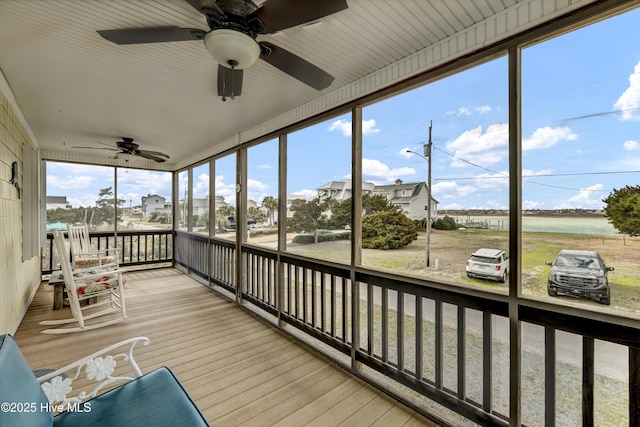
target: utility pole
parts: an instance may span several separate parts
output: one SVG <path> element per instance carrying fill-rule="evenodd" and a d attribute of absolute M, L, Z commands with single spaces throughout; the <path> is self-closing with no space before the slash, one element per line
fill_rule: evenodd
<path fill-rule="evenodd" d="M 429 132 L 429 136 L 428 143 L 424 145 L 424 156 L 428 161 L 428 171 L 427 194 L 427 210 L 426 233 L 426 258 L 425 263 L 426 267 L 430 267 L 430 249 L 431 227 L 432 200 L 431 191 L 431 170 L 432 136 L 432 121 L 430 121 Z"/>

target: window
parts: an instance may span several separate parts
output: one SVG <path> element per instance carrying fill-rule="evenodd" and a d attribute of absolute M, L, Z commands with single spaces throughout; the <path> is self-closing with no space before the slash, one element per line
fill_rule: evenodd
<path fill-rule="evenodd" d="M 66 230 L 67 224 L 87 223 L 91 231 L 111 231 L 115 229 L 116 221 L 114 167 L 62 163 L 49 161 L 47 165 L 46 190 L 47 232 L 57 229 Z M 123 207 L 126 202 L 120 197 L 117 202 L 119 210 Z M 122 214 L 118 213 L 117 221 L 121 220 Z"/>
<path fill-rule="evenodd" d="M 118 230 L 139 230 L 172 229 L 172 173 L 167 172 L 121 168 L 117 168 L 118 199 L 125 200 L 119 208 L 121 212 L 121 219 L 118 226 Z"/>
<path fill-rule="evenodd" d="M 236 155 L 232 154 L 215 160 L 215 219 L 216 235 L 226 239 L 235 240 L 236 236 Z"/>
<path fill-rule="evenodd" d="M 627 40 L 640 35 L 636 24 L 640 16 L 640 11 L 635 10 L 524 49 L 522 54 L 523 128 L 523 293 L 552 303 L 604 309 L 609 302 L 605 296 L 600 301 L 559 296 L 549 287 L 548 275 L 551 268 L 545 262 L 554 260 L 561 250 L 578 250 L 597 251 L 614 270 L 609 274 L 610 290 L 610 308 L 617 313 L 637 317 L 639 307 L 632 284 L 638 281 L 637 261 L 640 257 L 640 239 L 627 236 L 612 224 L 606 213 L 607 199 L 614 191 L 630 186 L 634 194 L 640 194 L 638 183 L 638 165 L 640 161 L 640 111 L 637 107 L 640 96 L 639 72 L 640 68 L 640 53 L 623 48 L 624 43 L 611 43 L 614 39 Z M 603 55 L 592 55 L 595 50 Z"/>
<path fill-rule="evenodd" d="M 640 51 L 628 48 L 629 40 L 636 40 L 640 35 L 637 23 L 640 18 L 640 10 L 635 10 L 525 48 L 522 52 L 522 155 L 523 175 L 522 292 L 524 296 L 549 303 L 587 310 L 610 311 L 619 316 L 638 317 L 637 289 L 638 277 L 637 261 L 640 257 L 640 239 L 626 236 L 606 216 L 607 200 L 615 191 L 629 186 L 638 197 L 638 167 L 640 160 L 640 111 L 637 107 L 640 99 Z M 596 341 L 594 374 L 595 390 L 594 420 L 596 425 L 629 425 L 627 348 L 610 343 Z M 575 398 L 575 390 L 580 389 L 582 379 L 581 336 L 560 332 L 555 341 L 564 343 L 557 348 L 556 373 L 556 419 L 568 425 L 580 424 L 582 411 L 580 400 Z M 543 387 L 534 378 L 542 378 L 544 359 L 536 342 L 523 337 L 523 425 L 544 425 Z M 602 269 L 585 274 L 578 268 L 562 266 L 566 264 L 580 265 L 576 258 L 558 260 L 559 267 L 550 265 L 563 250 L 577 251 L 583 259 L 587 251 L 600 253 L 607 267 L 615 267 L 614 271 L 606 272 Z M 609 295 L 596 293 L 584 288 L 598 288 L 606 279 L 608 275 Z"/>
<path fill-rule="evenodd" d="M 307 256 L 343 263 L 349 263 L 351 258 L 349 231 L 352 192 L 351 173 L 351 122 L 350 115 L 345 115 L 309 127 L 288 135 L 287 162 L 287 239 L 288 243 L 287 250 Z"/>
<path fill-rule="evenodd" d="M 178 203 L 176 216 L 178 216 L 177 227 L 179 231 L 189 231 L 189 215 L 190 205 L 189 200 L 190 188 L 189 171 L 183 171 L 178 174 Z"/>
<path fill-rule="evenodd" d="M 249 231 L 248 243 L 277 248 L 278 236 L 278 151 L 278 139 L 259 144 L 248 149 L 248 190 L 247 214 Z"/>
<path fill-rule="evenodd" d="M 192 231 L 202 234 L 208 235 L 210 219 L 209 211 L 210 201 L 210 181 L 209 162 L 193 168 L 193 197 L 191 201 L 192 217 Z"/>
<path fill-rule="evenodd" d="M 507 285 L 466 275 L 465 264 L 472 253 L 481 248 L 508 250 L 508 112 L 507 59 L 502 57 L 432 83 L 371 105 L 363 109 L 363 155 L 362 164 L 364 185 L 371 193 L 363 201 L 363 266 L 387 270 L 422 278 L 428 277 L 480 287 L 502 293 L 508 292 Z M 394 216 L 384 210 L 401 212 L 400 216 Z M 429 213 L 432 228 L 428 231 L 427 224 Z M 402 239 L 395 231 L 402 226 Z M 395 225 L 388 226 L 392 217 Z"/>

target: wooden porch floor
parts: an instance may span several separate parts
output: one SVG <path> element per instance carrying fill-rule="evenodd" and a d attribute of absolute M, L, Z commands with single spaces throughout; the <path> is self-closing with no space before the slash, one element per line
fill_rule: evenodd
<path fill-rule="evenodd" d="M 37 324 L 42 320 L 70 317 L 69 309 L 52 311 L 53 291 L 46 283 L 42 284 L 15 336 L 16 341 L 33 369 L 61 367 L 120 340 L 136 336 L 147 336 L 152 343 L 146 347 L 137 347 L 134 355 L 144 373 L 163 365 L 173 370 L 212 425 L 296 426 L 301 425 L 331 426 L 338 425 L 361 426 L 431 426 L 435 424 L 301 345 L 176 269 L 161 269 L 127 273 L 126 304 L 129 319 L 122 323 L 91 331 L 62 335 L 44 335 L 39 332 L 46 328 Z"/>

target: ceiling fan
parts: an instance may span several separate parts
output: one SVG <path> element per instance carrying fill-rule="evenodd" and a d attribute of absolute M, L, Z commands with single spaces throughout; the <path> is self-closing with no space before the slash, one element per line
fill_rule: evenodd
<path fill-rule="evenodd" d="M 105 145 L 110 148 L 94 147 L 84 147 L 76 146 L 71 148 L 96 149 L 117 151 L 116 158 L 118 154 L 125 154 L 138 156 L 158 162 L 165 162 L 169 157 L 168 155 L 161 152 L 145 150 L 138 150 L 139 145 L 133 142 L 133 138 L 123 137 L 121 141 L 116 141 L 117 148 L 110 146 L 110 145 L 98 142 L 100 144 Z"/>
<path fill-rule="evenodd" d="M 96 31 L 104 38 L 118 45 L 196 40 L 203 40 L 205 47 L 218 65 L 218 94 L 224 100 L 241 95 L 243 70 L 249 67 L 259 58 L 300 81 L 318 90 L 328 87 L 334 80 L 333 76 L 302 58 L 269 42 L 256 40 L 258 35 L 273 33 L 327 16 L 347 8 L 346 0 L 329 0 L 315 1 L 293 0 L 265 0 L 259 8 L 252 0 L 184 0 L 205 16 L 210 32 L 195 28 L 163 27 L 105 30 Z"/>

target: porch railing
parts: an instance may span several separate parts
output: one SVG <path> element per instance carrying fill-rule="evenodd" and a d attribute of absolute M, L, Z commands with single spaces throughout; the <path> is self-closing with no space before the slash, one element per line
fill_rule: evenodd
<path fill-rule="evenodd" d="M 282 253 L 262 247 L 243 246 L 241 250 L 242 273 L 241 300 L 251 303 L 342 354 L 341 359 L 332 352 L 325 353 L 354 373 L 363 377 L 398 397 L 411 390 L 476 423 L 503 426 L 509 425 L 510 356 L 508 296 L 472 290 L 464 291 L 455 287 Z M 519 299 L 518 312 L 523 337 L 519 353 L 522 367 L 521 382 L 522 401 L 529 401 L 522 410 L 523 424 L 552 425 L 560 424 L 558 403 L 559 391 L 567 380 L 566 363 L 560 360 L 568 336 L 581 348 L 573 362 L 576 387 L 570 390 L 578 424 L 590 426 L 598 424 L 594 408 L 605 394 L 594 393 L 597 383 L 596 374 L 605 362 L 597 360 L 597 346 L 608 345 L 624 356 L 619 361 L 628 375 L 628 399 L 626 403 L 629 425 L 640 425 L 640 336 L 636 328 L 607 320 L 595 320 L 576 311 L 573 315 L 554 311 L 552 306 Z M 192 251 L 208 254 L 208 265 L 200 264 L 201 268 L 210 268 L 210 276 L 204 269 L 197 274 L 237 294 L 234 271 L 237 258 L 234 242 L 219 239 L 189 238 L 186 233 L 177 235 L 175 239 L 188 241 Z M 538 370 L 539 378 L 531 380 L 529 369 Z M 416 404 L 415 408 L 428 416 L 433 416 Z M 399 392 L 396 386 L 389 387 L 390 381 L 406 391 Z M 414 403 L 413 397 L 403 401 Z"/>
<path fill-rule="evenodd" d="M 120 248 L 120 266 L 134 266 L 173 262 L 173 230 L 136 230 L 134 231 L 118 231 L 117 236 L 112 232 L 90 232 L 90 241 L 95 249 L 101 249 Z M 53 249 L 53 233 L 47 233 L 47 240 L 41 256 L 42 268 L 42 274 L 49 274 L 53 271 L 60 269 L 57 255 Z M 64 237 L 68 238 L 66 232 Z"/>

